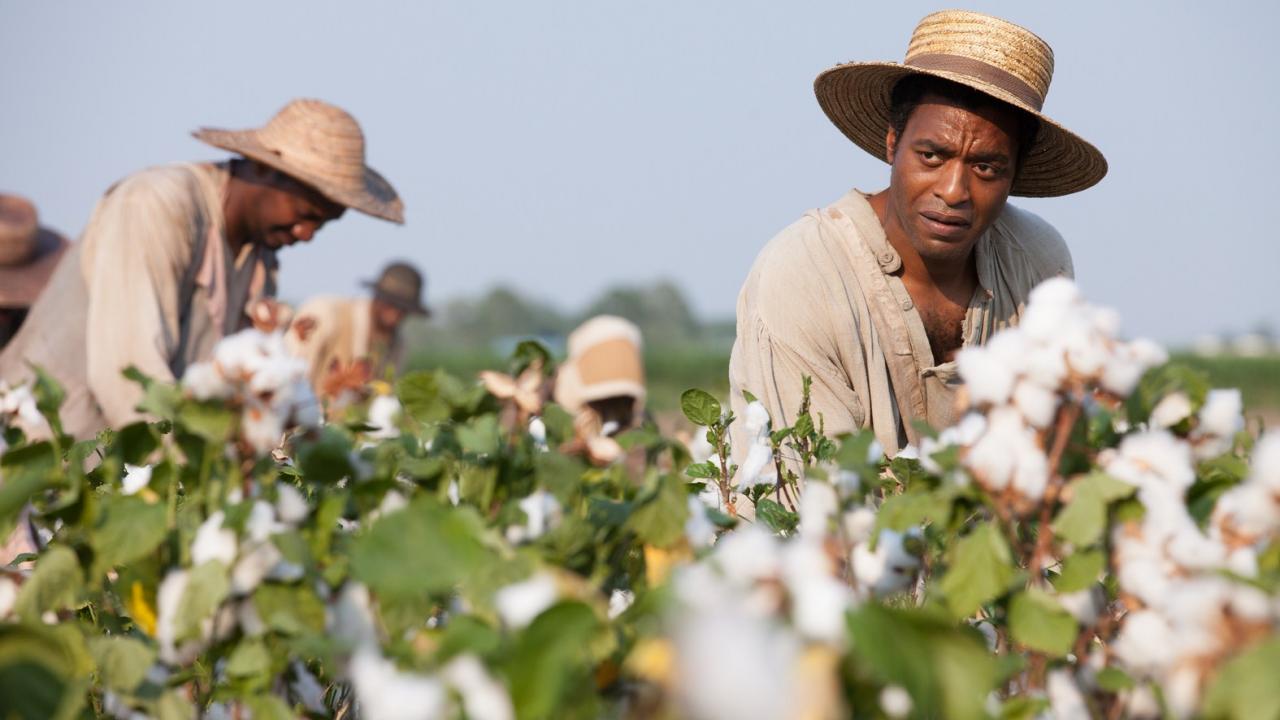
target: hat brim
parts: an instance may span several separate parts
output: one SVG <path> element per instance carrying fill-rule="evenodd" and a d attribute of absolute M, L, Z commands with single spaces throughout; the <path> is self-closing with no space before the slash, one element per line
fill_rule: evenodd
<path fill-rule="evenodd" d="M 276 151 L 261 143 L 256 130 L 229 130 L 202 128 L 191 133 L 195 138 L 210 145 L 239 154 L 274 168 L 314 188 L 329 200 L 371 216 L 400 224 L 404 224 L 403 203 L 390 183 L 378 173 L 366 165 L 363 180 L 359 188 L 346 187 L 294 165 Z"/>
<path fill-rule="evenodd" d="M 406 301 L 405 299 L 379 291 L 376 281 L 366 281 L 360 283 L 365 287 L 374 290 L 375 297 L 381 300 L 404 310 L 409 313 L 425 317 L 431 317 L 432 311 L 427 307 L 419 302 Z"/>
<path fill-rule="evenodd" d="M 814 90 L 820 105 L 830 120 L 854 143 L 878 159 L 887 162 L 886 137 L 890 124 L 891 91 L 898 81 L 910 75 L 926 75 L 949 80 L 976 90 L 1032 115 L 1041 122 L 1032 151 L 1026 156 L 1010 191 L 1011 195 L 1027 197 L 1054 197 L 1078 192 L 1094 185 L 1107 174 L 1107 162 L 1101 152 L 1091 144 L 1006 91 L 967 75 L 943 71 L 926 70 L 890 62 L 861 62 L 839 65 L 822 73 L 815 79 Z"/>
<path fill-rule="evenodd" d="M 12 266 L 0 266 L 0 308 L 20 308 L 31 307 L 48 283 L 60 260 L 70 246 L 69 241 L 57 232 L 44 227 L 39 227 L 33 257 L 22 265 Z"/>

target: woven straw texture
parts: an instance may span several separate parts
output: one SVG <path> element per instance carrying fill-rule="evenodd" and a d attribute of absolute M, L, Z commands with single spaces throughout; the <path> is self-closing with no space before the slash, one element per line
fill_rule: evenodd
<path fill-rule="evenodd" d="M 924 74 L 947 79 L 978 90 L 1037 117 L 1041 124 L 1033 147 L 1010 191 L 1014 195 L 1032 197 L 1060 196 L 1084 190 L 1100 181 L 1107 172 L 1106 160 L 1097 148 L 1040 112 L 1053 74 L 1054 60 L 1050 46 L 1030 31 L 1001 19 L 972 12 L 950 10 L 927 15 L 914 31 L 903 63 L 867 62 L 841 64 L 822 73 L 815 81 L 815 93 L 825 113 L 838 128 L 857 145 L 881 160 L 886 160 L 886 134 L 890 124 L 891 93 L 896 82 L 911 74 Z"/>

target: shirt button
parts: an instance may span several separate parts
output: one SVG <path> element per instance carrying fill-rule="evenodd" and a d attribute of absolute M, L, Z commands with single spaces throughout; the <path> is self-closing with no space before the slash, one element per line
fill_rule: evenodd
<path fill-rule="evenodd" d="M 892 262 L 894 258 L 893 254 L 887 251 L 880 254 L 880 261 L 885 264 L 888 264 Z"/>
<path fill-rule="evenodd" d="M 902 301 L 901 306 L 904 311 L 911 310 L 913 306 L 913 302 L 909 299 L 907 299 Z"/>

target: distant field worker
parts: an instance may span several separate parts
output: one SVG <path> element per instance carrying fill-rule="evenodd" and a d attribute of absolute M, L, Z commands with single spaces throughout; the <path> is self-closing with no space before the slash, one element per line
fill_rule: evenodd
<path fill-rule="evenodd" d="M 30 364 L 44 367 L 67 391 L 62 413 L 65 430 L 80 438 L 139 420 L 140 388 L 120 375 L 129 365 L 162 382 L 179 378 L 191 363 L 210 358 L 218 340 L 249 325 L 244 310 L 252 300 L 276 295 L 277 251 L 294 243 L 310 241 L 324 224 L 341 216 L 347 207 L 390 221 L 403 223 L 403 204 L 390 184 L 365 164 L 365 140 L 356 119 L 338 107 L 316 100 L 294 100 L 260 129 L 236 130 L 201 129 L 193 133 L 197 139 L 240 156 L 227 162 L 178 164 L 139 171 L 111 186 L 96 206 L 80 241 L 67 253 L 18 334 L 0 356 L 0 379 L 16 384 L 30 378 Z"/>
<path fill-rule="evenodd" d="M 17 333 L 26 317 L 31 306 L 47 284 L 57 264 L 69 246 L 68 241 L 58 233 L 39 225 L 36 207 L 25 198 L 16 195 L 0 194 L 0 348 L 4 347 Z"/>
<path fill-rule="evenodd" d="M 572 413 L 577 414 L 588 408 L 599 417 L 603 435 L 609 436 L 638 425 L 643 417 L 646 395 L 641 332 L 635 324 L 621 317 L 602 315 L 587 320 L 568 336 L 568 358 L 560 367 L 555 381 L 554 400 Z"/>
<path fill-rule="evenodd" d="M 288 333 L 287 338 L 293 351 L 309 362 L 309 377 L 319 396 L 329 373 L 341 370 L 360 360 L 369 360 L 372 378 L 383 378 L 388 368 L 399 369 L 404 359 L 400 331 L 403 321 L 411 315 L 429 317 L 431 312 L 423 303 L 423 275 L 409 263 L 395 262 L 386 266 L 376 281 L 364 282 L 373 291 L 369 297 L 353 298 L 323 296 L 310 299 L 297 310 L 294 323 L 309 323 L 312 327 L 305 333 Z"/>

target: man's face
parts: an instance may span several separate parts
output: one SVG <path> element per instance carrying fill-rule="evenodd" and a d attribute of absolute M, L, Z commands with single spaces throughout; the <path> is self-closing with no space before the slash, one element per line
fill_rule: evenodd
<path fill-rule="evenodd" d="M 382 331 L 395 332 L 406 317 L 406 311 L 398 306 L 375 298 L 372 305 L 373 320 L 376 327 Z"/>
<path fill-rule="evenodd" d="M 249 222 L 254 241 L 271 249 L 278 249 L 300 242 L 309 242 L 326 222 L 340 218 L 345 208 L 328 200 L 311 188 L 278 173 L 271 172 L 255 183 L 255 197 L 250 207 Z"/>
<path fill-rule="evenodd" d="M 967 110 L 928 93 L 910 116 L 900 138 L 891 128 L 888 134 L 888 159 L 892 166 L 889 192 L 891 219 L 903 231 L 921 257 L 926 260 L 960 260 L 965 258 L 977 240 L 1002 212 L 1015 176 L 1019 119 L 1013 110 L 994 107 Z"/>

